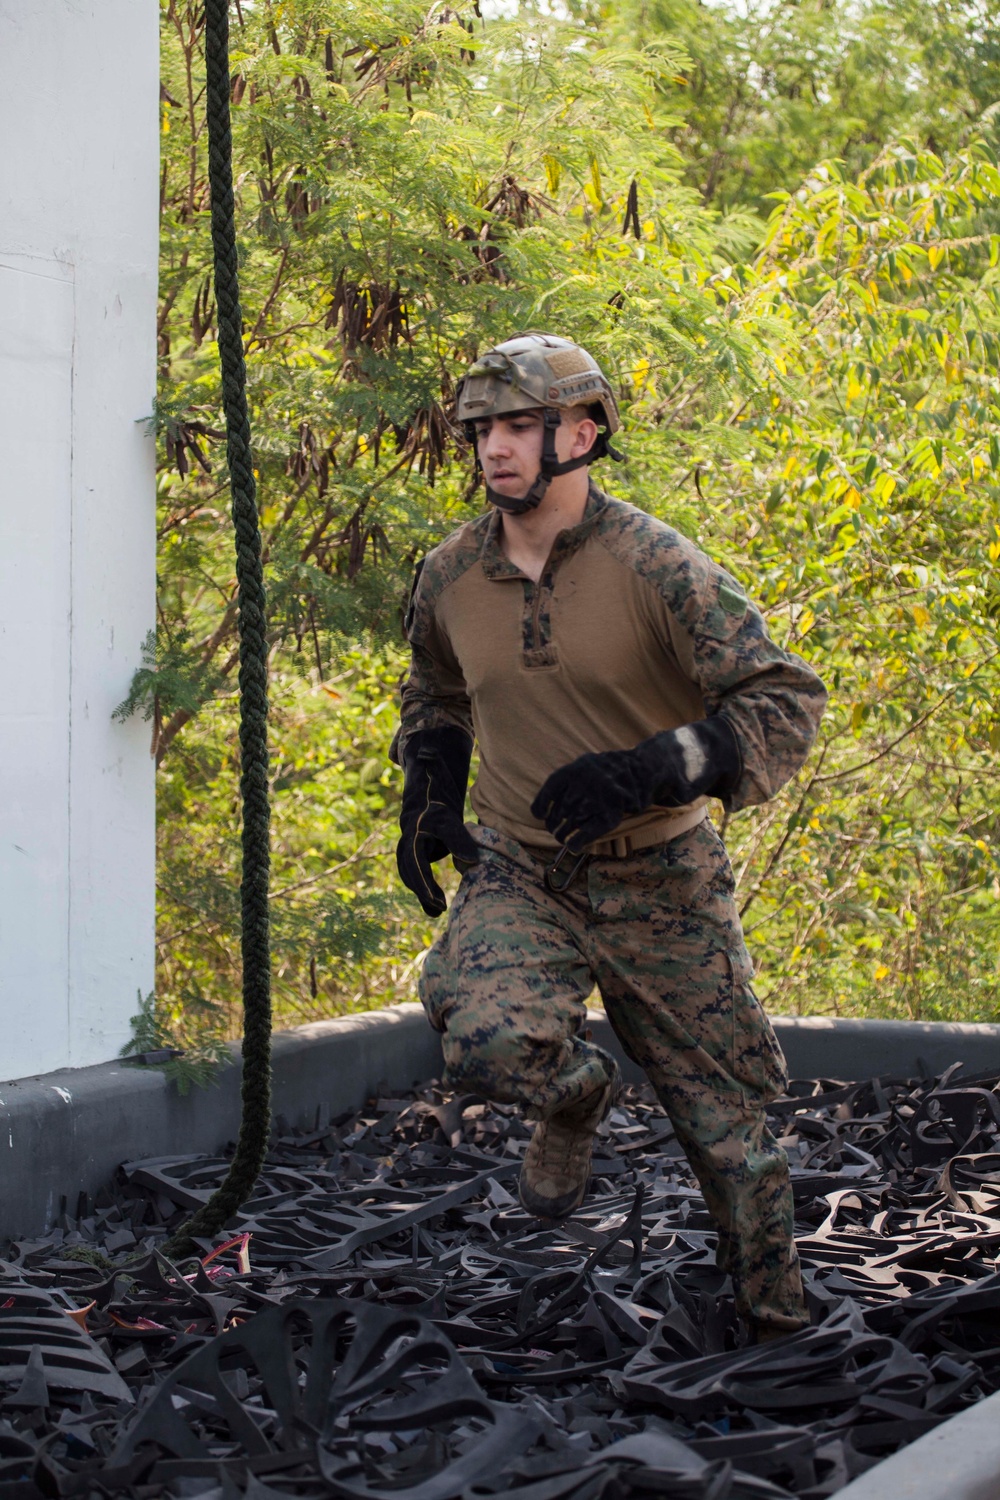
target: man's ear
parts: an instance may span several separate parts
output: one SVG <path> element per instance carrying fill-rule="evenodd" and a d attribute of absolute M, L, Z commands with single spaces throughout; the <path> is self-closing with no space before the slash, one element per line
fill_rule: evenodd
<path fill-rule="evenodd" d="M 595 422 L 589 417 L 582 420 L 578 425 L 574 435 L 569 457 L 574 458 L 579 457 L 588 452 L 598 437 L 598 428 Z"/>

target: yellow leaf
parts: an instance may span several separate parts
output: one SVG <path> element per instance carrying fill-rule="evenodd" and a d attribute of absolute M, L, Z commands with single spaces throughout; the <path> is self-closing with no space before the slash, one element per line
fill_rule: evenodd
<path fill-rule="evenodd" d="M 882 981 L 890 975 L 891 971 L 889 967 L 881 963 L 874 971 L 874 979 L 877 981 Z"/>
<path fill-rule="evenodd" d="M 596 156 L 591 156 L 590 163 L 591 184 L 593 189 L 593 193 L 598 207 L 603 206 L 603 194 L 601 182 L 600 168 Z"/>
<path fill-rule="evenodd" d="M 945 250 L 939 245 L 931 245 L 928 250 L 928 259 L 931 270 L 935 270 L 944 258 L 945 254 Z"/>
<path fill-rule="evenodd" d="M 931 623 L 931 615 L 923 606 L 915 605 L 912 610 L 914 621 L 919 627 L 923 628 Z"/>
<path fill-rule="evenodd" d="M 855 703 L 852 708 L 852 728 L 856 730 L 862 727 L 864 720 L 864 705 L 860 703 Z"/>
<path fill-rule="evenodd" d="M 632 382 L 634 390 L 637 392 L 642 388 L 648 378 L 651 369 L 650 360 L 643 358 L 638 361 L 632 373 Z"/>

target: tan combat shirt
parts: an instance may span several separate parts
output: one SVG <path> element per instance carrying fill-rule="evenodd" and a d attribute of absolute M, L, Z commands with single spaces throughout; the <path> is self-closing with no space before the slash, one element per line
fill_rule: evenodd
<path fill-rule="evenodd" d="M 678 532 L 641 510 L 607 497 L 592 485 L 582 523 L 558 535 L 537 586 L 507 559 L 501 549 L 500 514 L 491 510 L 460 528 L 429 554 L 418 572 L 406 620 L 413 664 L 402 690 L 401 727 L 393 753 L 416 730 L 453 724 L 476 736 L 480 768 L 470 796 L 478 820 L 526 844 L 556 849 L 557 843 L 529 809 L 547 775 L 586 752 L 627 749 L 656 733 L 723 712 L 735 730 L 742 754 L 742 776 L 726 804 L 733 809 L 765 801 L 801 766 L 815 737 L 827 693 L 811 668 L 770 641 L 762 618 L 736 581 Z M 624 835 L 665 819 L 663 809 L 650 809 L 614 830 Z"/>

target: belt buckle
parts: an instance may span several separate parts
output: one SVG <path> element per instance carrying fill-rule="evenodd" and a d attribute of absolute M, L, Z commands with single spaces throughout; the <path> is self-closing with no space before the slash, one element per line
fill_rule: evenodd
<path fill-rule="evenodd" d="M 567 857 L 573 857 L 573 851 L 564 846 L 560 850 L 554 861 L 546 867 L 544 874 L 544 884 L 551 893 L 561 894 L 568 890 L 578 875 L 589 856 L 586 851 L 576 856 L 572 867 L 560 877 L 557 872 Z"/>

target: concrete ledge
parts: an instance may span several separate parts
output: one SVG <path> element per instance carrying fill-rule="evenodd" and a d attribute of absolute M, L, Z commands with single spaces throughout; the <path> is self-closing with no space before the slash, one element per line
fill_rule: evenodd
<path fill-rule="evenodd" d="M 946 1500 L 996 1500 L 1000 1492 L 1000 1393 L 996 1393 L 947 1421 L 871 1469 L 836 1494 L 836 1500 Z"/>
<path fill-rule="evenodd" d="M 774 1025 L 789 1065 L 791 1078 L 828 1078 L 851 1081 L 876 1077 L 934 1077 L 956 1062 L 961 1062 L 968 1076 L 995 1070 L 1000 1074 L 1000 1025 L 938 1022 L 913 1022 L 822 1017 L 774 1017 Z"/>
<path fill-rule="evenodd" d="M 216 1085 L 181 1096 L 160 1070 L 119 1061 L 0 1084 L 0 1240 L 44 1233 L 58 1216 L 62 1199 L 73 1216 L 80 1192 L 93 1193 L 109 1181 L 121 1161 L 149 1156 L 219 1152 L 236 1136 L 239 1124 L 241 1067 L 238 1048 L 233 1047 L 233 1066 L 221 1070 Z M 312 1024 L 273 1035 L 273 1110 L 294 1125 L 311 1125 L 322 1106 L 332 1115 L 359 1107 L 381 1083 L 398 1092 L 441 1072 L 440 1037 L 428 1026 L 421 1007 L 412 1003 Z"/>
<path fill-rule="evenodd" d="M 43 1233 L 59 1214 L 62 1199 L 73 1216 L 80 1192 L 92 1193 L 109 1180 L 122 1159 L 220 1151 L 236 1136 L 240 1113 L 239 1051 L 233 1048 L 234 1066 L 221 1072 L 217 1085 L 180 1096 L 160 1070 L 119 1061 L 0 1084 L 0 1239 Z M 334 1115 L 357 1107 L 383 1083 L 397 1092 L 442 1072 L 440 1039 L 427 1023 L 419 1004 L 405 1004 L 276 1033 L 273 1040 L 274 1112 L 295 1125 L 311 1125 L 319 1107 Z M 938 1073 L 957 1060 L 972 1074 L 1000 1068 L 1000 1026 L 778 1017 L 774 1022 L 793 1076 L 856 1080 L 876 1075 L 915 1076 Z M 587 1021 L 594 1039 L 620 1058 L 627 1081 L 641 1081 L 641 1071 L 623 1058 L 604 1011 L 591 1011 Z"/>
<path fill-rule="evenodd" d="M 791 1078 L 827 1078 L 850 1082 L 874 1077 L 925 1077 L 938 1075 L 955 1062 L 961 1061 L 968 1076 L 993 1070 L 1000 1073 L 1000 1025 L 929 1022 L 905 1022 L 817 1017 L 777 1017 L 772 1017 L 774 1028 L 785 1054 Z M 620 1058 L 626 1083 L 640 1082 L 644 1075 L 636 1065 L 624 1059 L 604 1011 L 589 1012 L 588 1022 L 594 1041 Z"/>

